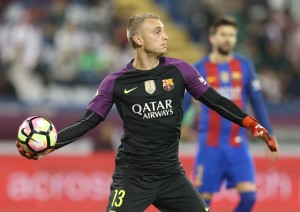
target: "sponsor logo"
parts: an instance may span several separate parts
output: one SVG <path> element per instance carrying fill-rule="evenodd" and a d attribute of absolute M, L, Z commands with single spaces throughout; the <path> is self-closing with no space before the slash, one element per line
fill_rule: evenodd
<path fill-rule="evenodd" d="M 230 80 L 230 75 L 225 71 L 221 71 L 220 74 L 220 80 L 225 83 L 229 82 Z"/>
<path fill-rule="evenodd" d="M 174 87 L 173 79 L 165 79 L 163 80 L 162 81 L 164 90 L 169 91 L 171 91 Z"/>
<path fill-rule="evenodd" d="M 209 211 L 209 207 L 206 206 L 205 209 L 205 211 Z"/>
<path fill-rule="evenodd" d="M 243 97 L 241 97 L 241 92 L 242 88 L 239 86 L 233 86 L 235 87 L 229 86 L 223 86 L 221 87 L 215 88 L 221 95 L 231 100 L 239 100 Z"/>
<path fill-rule="evenodd" d="M 139 87 L 134 87 L 136 88 L 128 89 L 130 90 L 124 89 L 124 94 L 127 94 L 138 88 Z"/>
<path fill-rule="evenodd" d="M 202 76 L 198 78 L 201 83 L 205 85 L 207 84 L 207 83 Z"/>
<path fill-rule="evenodd" d="M 156 87 L 155 82 L 154 80 L 149 80 L 144 82 L 145 89 L 147 93 L 152 94 L 156 91 Z"/>
<path fill-rule="evenodd" d="M 157 101 L 147 102 L 142 105 L 140 104 L 134 104 L 132 107 L 132 111 L 136 114 L 140 115 L 144 119 L 150 119 L 162 117 L 169 116 L 173 114 L 172 100 L 168 99 L 167 100 L 161 101 Z"/>
<path fill-rule="evenodd" d="M 72 165 L 65 171 L 53 170 L 34 171 L 29 174 L 30 166 L 24 168 L 24 170 L 13 171 L 6 176 L 8 180 L 7 183 L 7 198 L 15 203 L 23 204 L 28 201 L 41 202 L 45 203 L 49 202 L 81 202 L 88 201 L 100 203 L 107 200 L 108 196 L 106 191 L 109 190 L 109 187 L 111 179 L 111 175 L 105 170 L 94 170 L 88 173 L 86 170 L 74 167 Z M 90 157 L 89 160 L 93 160 Z M 54 209 L 49 211 L 55 211 Z"/>

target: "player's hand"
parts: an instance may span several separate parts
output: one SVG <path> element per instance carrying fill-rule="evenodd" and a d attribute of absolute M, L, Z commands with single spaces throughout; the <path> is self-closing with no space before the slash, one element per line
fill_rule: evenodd
<path fill-rule="evenodd" d="M 275 162 L 277 161 L 280 156 L 279 153 L 278 148 L 277 146 L 277 151 L 275 152 L 270 152 L 268 148 L 266 146 L 265 153 L 265 157 L 270 160 L 270 162 L 274 163 Z"/>
<path fill-rule="evenodd" d="M 273 136 L 253 118 L 249 116 L 247 116 L 243 121 L 242 125 L 250 131 L 254 137 L 256 137 L 265 142 L 269 148 L 271 152 L 276 152 L 277 150 L 277 144 Z"/>
<path fill-rule="evenodd" d="M 277 151 L 275 152 L 271 152 L 270 153 L 269 148 L 266 147 L 265 150 L 265 156 L 272 162 L 276 162 L 280 155 L 279 154 L 280 147 L 277 141 L 276 137 L 273 136 L 273 138 L 274 138 L 277 145 Z"/>
<path fill-rule="evenodd" d="M 40 158 L 36 155 L 34 155 L 24 151 L 24 149 L 20 146 L 18 141 L 16 141 L 16 145 L 20 154 L 24 157 L 27 157 L 25 158 L 32 160 L 30 159 L 34 160 L 38 160 Z"/>
<path fill-rule="evenodd" d="M 251 125 L 250 123 L 249 129 L 254 137 L 258 138 L 266 143 L 269 148 L 271 152 L 276 152 L 277 150 L 277 145 L 275 140 L 271 134 L 269 134 L 267 130 L 259 124 L 254 122 Z"/>

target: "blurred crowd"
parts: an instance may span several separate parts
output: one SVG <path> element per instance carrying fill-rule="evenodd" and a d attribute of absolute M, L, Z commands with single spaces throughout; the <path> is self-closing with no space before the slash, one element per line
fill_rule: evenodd
<path fill-rule="evenodd" d="M 239 30 L 237 51 L 248 56 L 253 60 L 260 78 L 264 94 L 268 103 L 279 104 L 289 101 L 296 101 L 300 99 L 300 15 L 300 0 L 228 0 L 224 1 L 212 0 L 154 0 L 164 7 L 177 22 L 187 29 L 194 40 L 209 49 L 208 34 L 208 30 L 209 26 L 215 18 L 224 15 L 230 15 L 236 18 Z"/>
<path fill-rule="evenodd" d="M 34 101 L 43 100 L 42 96 L 48 96 L 39 92 L 40 89 L 44 93 L 61 86 L 61 89 L 56 90 L 57 93 L 64 92 L 66 87 L 83 86 L 93 86 L 94 91 L 96 91 L 96 85 L 110 72 L 115 71 L 126 63 L 132 57 L 131 50 L 127 44 L 126 33 L 124 33 L 124 27 L 114 15 L 114 5 L 112 0 L 45 0 L 41 1 L 29 0 L 16 1 L 10 0 L 3 0 L 1 4 L 0 12 L 1 16 L 0 23 L 0 72 L 1 76 L 0 85 L 0 95 L 10 98 L 18 97 L 26 101 Z"/>
<path fill-rule="evenodd" d="M 107 74 L 123 66 L 133 57 L 133 53 L 127 41 L 124 21 L 117 17 L 113 0 L 44 0 L 40 1 L 32 0 L 1 0 L 0 8 L 0 99 L 18 98 L 35 101 L 40 99 L 46 91 L 50 95 L 53 90 L 56 97 L 65 91 L 67 87 L 81 86 L 80 88 L 89 86 L 95 88 Z M 229 0 L 225 1 L 211 0 L 153 0 L 161 5 L 170 15 L 174 21 L 186 28 L 193 40 L 200 46 L 209 49 L 208 36 L 208 27 L 215 18 L 223 14 L 234 16 L 238 20 L 239 30 L 239 40 L 237 51 L 251 57 L 257 69 L 265 97 L 269 103 L 278 105 L 284 102 L 300 100 L 300 12 L 300 1 L 296 0 Z M 61 100 L 65 99 L 65 95 L 61 95 Z"/>

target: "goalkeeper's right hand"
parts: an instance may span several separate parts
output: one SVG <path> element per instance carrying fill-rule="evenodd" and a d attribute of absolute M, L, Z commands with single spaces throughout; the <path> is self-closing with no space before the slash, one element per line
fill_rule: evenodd
<path fill-rule="evenodd" d="M 269 134 L 267 130 L 258 123 L 253 117 L 249 116 L 248 116 L 243 119 L 242 126 L 243 126 L 249 130 L 252 134 L 253 136 L 258 138 L 266 143 L 271 152 L 277 152 L 278 146 L 276 141 L 271 134 Z"/>
<path fill-rule="evenodd" d="M 16 145 L 20 154 L 24 157 L 28 158 L 27 159 L 33 160 L 37 160 L 40 158 L 36 155 L 34 155 L 29 153 L 25 151 L 24 150 L 21 146 L 20 146 L 18 141 L 16 141 Z"/>

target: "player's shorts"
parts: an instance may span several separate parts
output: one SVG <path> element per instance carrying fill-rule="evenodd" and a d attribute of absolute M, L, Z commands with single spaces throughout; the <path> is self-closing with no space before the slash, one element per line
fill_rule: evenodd
<path fill-rule="evenodd" d="M 238 183 L 243 182 L 251 182 L 255 183 L 255 170 L 252 158 L 249 151 L 245 146 L 237 147 L 227 147 L 231 149 L 229 150 L 223 149 L 219 147 L 213 147 L 201 146 L 200 151 L 196 158 L 196 163 L 194 171 L 194 183 L 197 188 L 199 192 L 205 192 L 212 193 L 220 191 L 221 186 L 225 179 L 227 189 L 228 188 L 235 187 Z"/>
<path fill-rule="evenodd" d="M 109 201 L 106 212 L 143 212 L 152 204 L 161 211 L 178 212 L 182 212 L 186 211 L 191 212 L 207 212 L 209 209 L 206 204 L 200 196 L 198 192 L 188 179 L 184 173 L 170 174 L 166 175 L 136 176 L 124 176 L 123 174 L 115 172 L 113 176 L 113 181 L 110 188 L 111 192 L 110 191 Z"/>

